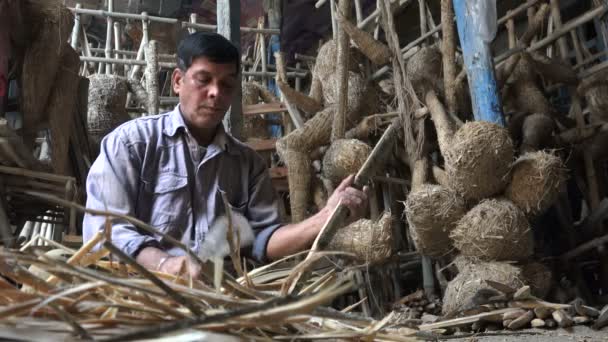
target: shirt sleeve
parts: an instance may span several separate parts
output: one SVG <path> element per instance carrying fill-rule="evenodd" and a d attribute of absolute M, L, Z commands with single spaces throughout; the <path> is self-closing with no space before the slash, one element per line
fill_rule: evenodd
<path fill-rule="evenodd" d="M 134 217 L 139 186 L 139 173 L 141 162 L 137 157 L 133 146 L 126 143 L 121 136 L 122 131 L 116 131 L 103 138 L 100 149 L 100 153 L 90 169 L 86 184 L 87 196 L 86 208 L 117 213 Z M 138 230 L 127 221 L 119 219 L 111 219 L 112 243 L 130 256 L 134 256 L 144 244 L 154 243 L 154 237 Z M 83 242 L 89 241 L 99 231 L 104 229 L 109 218 L 104 215 L 95 215 L 87 213 L 84 217 L 83 226 Z"/>
<path fill-rule="evenodd" d="M 278 208 L 278 199 L 271 183 L 271 179 L 267 168 L 263 159 L 254 152 L 253 164 L 249 176 L 249 199 L 247 211 L 247 217 L 255 233 L 255 237 L 252 248 L 252 257 L 261 262 L 267 262 L 267 257 L 266 251 L 268 242 L 271 236 L 282 224 Z"/>

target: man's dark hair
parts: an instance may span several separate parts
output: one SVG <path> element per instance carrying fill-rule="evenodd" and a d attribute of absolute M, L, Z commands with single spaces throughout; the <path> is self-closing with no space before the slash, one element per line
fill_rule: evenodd
<path fill-rule="evenodd" d="M 204 57 L 215 63 L 235 63 L 237 71 L 240 71 L 240 55 L 237 48 L 228 40 L 224 37 L 216 33 L 204 32 L 196 32 L 185 37 L 180 43 L 177 50 L 177 65 L 180 70 L 185 71 L 191 66 L 193 61 L 199 57 Z"/>

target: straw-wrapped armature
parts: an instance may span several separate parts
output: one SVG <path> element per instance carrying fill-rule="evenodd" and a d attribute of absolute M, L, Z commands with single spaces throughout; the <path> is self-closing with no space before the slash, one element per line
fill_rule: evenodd
<path fill-rule="evenodd" d="M 64 72 L 59 70 L 60 61 L 73 25 L 73 16 L 67 8 L 58 0 L 29 0 L 24 3 L 24 16 L 29 17 L 29 42 L 24 52 L 21 85 L 21 108 L 24 118 L 24 137 L 28 144 L 36 136 L 40 123 L 46 120 L 48 100 L 58 72 Z"/>
<path fill-rule="evenodd" d="M 126 78 L 112 75 L 96 74 L 89 77 L 90 82 L 89 89 L 89 101 L 87 122 L 88 126 L 88 132 L 91 144 L 91 149 L 97 153 L 99 148 L 99 144 L 105 135 L 121 124 L 131 119 L 125 108 L 128 86 Z"/>
<path fill-rule="evenodd" d="M 367 32 L 360 29 L 346 18 L 338 11 L 337 16 L 340 27 L 345 30 L 348 35 L 362 53 L 373 63 L 377 65 L 382 65 L 387 63 L 390 61 L 391 55 L 390 49 L 384 44 L 373 38 L 373 36 Z"/>
<path fill-rule="evenodd" d="M 75 107 L 77 98 L 78 88 L 80 78 L 78 72 L 80 64 L 80 60 L 78 55 L 71 47 L 66 45 L 63 50 L 60 66 L 60 71 L 57 76 L 48 104 L 48 112 L 52 138 L 52 163 L 55 172 L 59 174 L 68 174 L 69 146 L 70 137 L 72 130 L 73 115 L 76 111 Z"/>

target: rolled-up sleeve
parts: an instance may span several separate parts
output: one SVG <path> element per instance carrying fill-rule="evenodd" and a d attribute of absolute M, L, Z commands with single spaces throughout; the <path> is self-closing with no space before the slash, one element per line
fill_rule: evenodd
<path fill-rule="evenodd" d="M 259 155 L 255 154 L 249 180 L 249 199 L 247 211 L 247 217 L 255 233 L 255 238 L 252 248 L 252 256 L 257 260 L 261 262 L 266 262 L 267 258 L 266 251 L 268 242 L 271 236 L 282 224 L 278 208 L 278 200 L 271 183 L 271 179 L 267 168 L 263 160 Z"/>
<path fill-rule="evenodd" d="M 135 217 L 135 210 L 139 186 L 139 173 L 141 162 L 134 152 L 133 146 L 127 143 L 122 131 L 115 131 L 104 138 L 101 144 L 100 153 L 90 169 L 86 184 L 87 196 L 86 208 L 117 213 Z M 144 243 L 152 242 L 155 238 L 138 230 L 131 224 L 124 220 L 118 219 L 112 219 L 111 223 L 112 235 L 112 243 L 129 255 L 133 256 Z M 83 241 L 88 241 L 99 231 L 104 229 L 109 218 L 104 215 L 95 215 L 87 213 L 84 217 L 83 226 Z"/>

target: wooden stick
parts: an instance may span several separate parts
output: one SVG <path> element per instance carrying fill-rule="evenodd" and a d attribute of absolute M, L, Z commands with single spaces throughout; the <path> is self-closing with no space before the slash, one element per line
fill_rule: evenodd
<path fill-rule="evenodd" d="M 337 49 L 337 67 L 338 87 L 337 109 L 333 117 L 331 137 L 331 142 L 344 138 L 346 131 L 346 121 L 348 106 L 349 71 L 350 41 L 344 25 L 339 26 Z M 340 14 L 345 20 L 349 20 L 350 12 L 350 6 L 351 0 L 339 0 L 339 10 Z"/>

